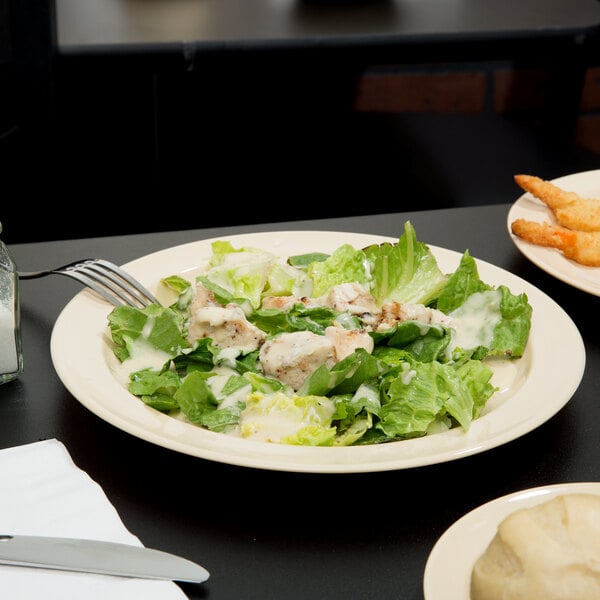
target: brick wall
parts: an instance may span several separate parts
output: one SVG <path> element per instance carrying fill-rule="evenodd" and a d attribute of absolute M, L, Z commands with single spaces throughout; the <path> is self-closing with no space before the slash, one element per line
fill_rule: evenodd
<path fill-rule="evenodd" d="M 401 112 L 422 112 L 476 114 L 492 111 L 504 115 L 534 116 L 542 111 L 553 91 L 551 84 L 552 74 L 548 69 L 520 68 L 505 63 L 488 64 L 450 65 L 441 64 L 412 67 L 372 67 L 365 72 L 358 85 L 355 102 L 355 111 L 396 113 Z M 600 66 L 586 69 L 580 98 L 575 130 L 576 143 L 600 155 Z"/>

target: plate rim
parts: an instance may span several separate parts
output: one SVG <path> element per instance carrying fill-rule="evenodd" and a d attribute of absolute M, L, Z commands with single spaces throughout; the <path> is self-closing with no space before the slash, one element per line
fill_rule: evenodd
<path fill-rule="evenodd" d="M 51 356 L 55 370 L 65 386 L 79 402 L 105 421 L 139 438 L 172 450 L 209 460 L 233 465 L 273 470 L 318 473 L 351 473 L 396 470 L 442 463 L 488 450 L 524 435 L 554 416 L 571 398 L 579 386 L 585 367 L 585 350 L 580 332 L 568 314 L 552 299 L 533 285 L 508 271 L 474 257 L 480 270 L 490 271 L 511 281 L 508 287 L 527 290 L 534 309 L 532 331 L 544 332 L 537 324 L 535 304 L 552 311 L 555 321 L 561 323 L 569 345 L 569 362 L 560 374 L 571 373 L 570 378 L 561 376 L 562 394 L 553 394 L 554 403 L 543 403 L 543 414 L 530 415 L 507 433 L 500 431 L 493 440 L 478 439 L 476 434 L 494 428 L 494 422 L 480 417 L 466 434 L 456 429 L 434 436 L 370 446 L 335 448 L 302 447 L 270 444 L 234 438 L 184 423 L 144 405 L 121 386 L 119 393 L 114 382 L 103 380 L 117 395 L 126 397 L 130 413 L 124 418 L 116 407 L 89 387 L 98 381 L 98 372 L 85 372 L 73 366 L 82 362 L 84 352 L 96 359 L 104 353 L 106 331 L 94 331 L 89 346 L 75 350 L 68 345 L 69 321 L 78 310 L 86 315 L 85 323 L 77 323 L 85 329 L 93 320 L 105 319 L 112 307 L 84 288 L 71 299 L 58 316 L 51 334 Z M 234 245 L 261 245 L 257 240 L 285 240 L 326 236 L 332 249 L 340 245 L 341 240 L 351 240 L 356 246 L 368 243 L 398 241 L 393 237 L 370 234 L 313 230 L 287 231 L 283 230 L 212 237 L 182 244 L 151 253 L 122 265 L 151 289 L 148 272 L 153 262 L 171 259 L 201 249 L 207 250 L 213 241 L 227 239 Z M 437 259 L 443 256 L 458 263 L 462 253 L 428 244 Z M 422 446 L 443 446 L 423 456 Z M 175 269 L 155 275 L 157 280 L 179 269 Z M 199 446 L 186 442 L 186 432 L 190 435 Z M 544 352 L 545 339 L 538 350 Z M 131 412 L 138 421 L 131 423 Z M 96 370 L 108 370 L 105 364 Z M 96 351 L 92 352 L 93 336 Z"/>
<path fill-rule="evenodd" d="M 600 296 L 600 267 L 591 267 L 580 265 L 574 261 L 565 257 L 559 250 L 543 247 L 527 242 L 512 233 L 511 224 L 516 218 L 526 218 L 528 213 L 528 206 L 535 205 L 549 222 L 556 223 L 556 219 L 550 209 L 528 192 L 525 192 L 512 204 L 508 212 L 506 224 L 509 236 L 522 255 L 539 268 L 557 279 L 575 288 L 596 296 Z M 568 185 L 571 191 L 575 191 L 585 180 L 593 179 L 598 181 L 598 188 L 600 193 L 600 169 L 594 169 L 561 176 L 547 181 L 559 186 Z M 596 285 L 577 278 L 576 274 L 590 271 L 598 273 L 598 284 Z"/>
<path fill-rule="evenodd" d="M 493 538 L 502 519 L 518 509 L 536 505 L 559 495 L 575 493 L 592 493 L 600 496 L 600 482 L 588 481 L 565 482 L 532 487 L 519 490 L 494 498 L 472 509 L 453 522 L 436 541 L 428 555 L 423 574 L 423 586 L 424 600 L 470 600 L 469 588 L 472 569 L 475 562 Z M 439 594 L 434 584 L 441 579 L 447 581 L 442 571 L 447 566 L 453 575 L 452 581 L 459 584 L 459 588 L 450 590 L 447 584 Z M 461 553 L 453 549 L 453 543 L 460 538 Z M 476 544 L 465 543 L 470 535 L 476 538 Z M 465 559 L 465 548 L 468 548 L 469 559 Z"/>

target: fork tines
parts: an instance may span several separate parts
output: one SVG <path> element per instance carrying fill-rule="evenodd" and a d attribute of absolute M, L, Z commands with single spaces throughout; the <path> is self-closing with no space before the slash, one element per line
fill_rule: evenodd
<path fill-rule="evenodd" d="M 118 266 L 108 261 L 101 259 L 89 259 L 65 267 L 62 273 L 77 279 L 115 305 L 127 305 L 139 308 L 153 303 L 159 304 L 158 300 L 138 281 Z"/>

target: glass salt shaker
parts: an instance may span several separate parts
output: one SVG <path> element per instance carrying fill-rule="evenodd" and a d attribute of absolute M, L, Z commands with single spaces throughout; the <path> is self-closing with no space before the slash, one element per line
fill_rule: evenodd
<path fill-rule="evenodd" d="M 19 377 L 23 370 L 23 362 L 20 325 L 20 310 L 17 268 L 4 243 L 0 240 L 0 384 L 11 381 Z M 2 226 L 0 222 L 0 235 L 2 232 Z"/>

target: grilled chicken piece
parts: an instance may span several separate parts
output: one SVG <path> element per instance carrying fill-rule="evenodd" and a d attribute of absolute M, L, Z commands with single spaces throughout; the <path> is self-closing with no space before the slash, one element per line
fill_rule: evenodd
<path fill-rule="evenodd" d="M 266 339 L 266 334 L 247 320 L 244 312 L 239 306 L 231 304 L 224 307 L 219 305 L 215 306 L 200 306 L 190 312 L 190 323 L 188 333 L 188 342 L 193 343 L 196 339 L 210 337 L 214 343 L 223 348 L 238 348 L 243 352 L 249 352 L 257 349 Z"/>
<path fill-rule="evenodd" d="M 266 341 L 260 349 L 259 358 L 266 375 L 277 379 L 297 390 L 301 387 L 307 377 L 315 370 L 324 364 L 331 368 L 335 363 L 334 343 L 328 338 L 308 331 L 296 331 L 298 332 L 285 333 Z"/>
<path fill-rule="evenodd" d="M 198 308 L 208 306 L 221 306 L 219 302 L 216 299 L 212 291 L 211 291 L 201 283 L 197 283 L 194 292 L 194 298 L 190 306 L 190 310 L 193 312 Z"/>
<path fill-rule="evenodd" d="M 345 283 L 334 286 L 330 291 L 326 301 L 328 306 L 340 312 L 347 312 L 354 315 L 371 314 L 379 312 L 379 309 L 372 295 L 357 283 Z"/>
<path fill-rule="evenodd" d="M 358 348 L 362 348 L 371 353 L 374 347 L 373 339 L 366 330 L 348 330 L 341 327 L 334 326 L 326 327 L 325 336 L 334 344 L 334 358 L 337 363 L 354 352 Z"/>
<path fill-rule="evenodd" d="M 262 299 L 261 308 L 265 309 L 272 308 L 286 311 L 292 308 L 295 304 L 300 303 L 308 307 L 319 306 L 314 300 L 308 297 L 286 296 L 267 296 Z"/>
<path fill-rule="evenodd" d="M 394 301 L 383 305 L 379 322 L 375 330 L 380 332 L 392 328 L 398 323 L 405 321 L 413 320 L 429 324 L 434 324 L 445 325 L 451 327 L 453 324 L 453 319 L 439 310 L 431 308 L 418 304 L 399 303 Z"/>

